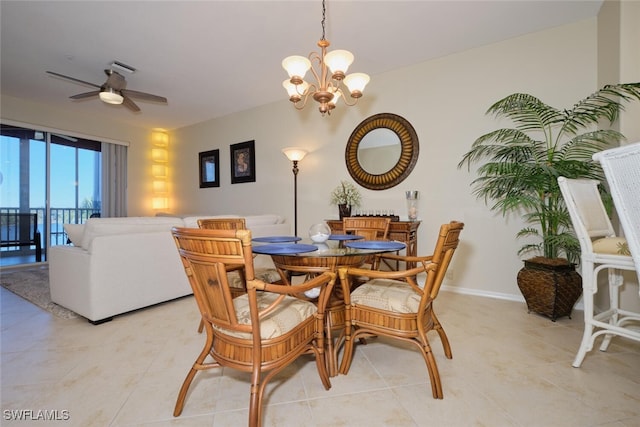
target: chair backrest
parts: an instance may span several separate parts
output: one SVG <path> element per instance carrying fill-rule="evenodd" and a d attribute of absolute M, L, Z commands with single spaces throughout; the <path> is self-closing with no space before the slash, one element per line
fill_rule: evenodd
<path fill-rule="evenodd" d="M 437 268 L 433 282 L 430 286 L 429 280 L 425 285 L 425 292 L 429 293 L 431 300 L 436 298 L 447 271 L 448 267 L 455 252 L 459 244 L 460 239 L 459 237 L 461 232 L 464 227 L 464 223 L 456 221 L 452 221 L 449 223 L 441 225 L 437 241 L 432 256 L 431 261 L 437 264 Z M 428 288 L 429 284 L 431 289 Z"/>
<path fill-rule="evenodd" d="M 202 229 L 225 230 L 243 230 L 247 229 L 246 226 L 245 218 L 240 218 L 235 217 L 231 218 L 221 218 L 197 219 L 198 227 Z"/>
<path fill-rule="evenodd" d="M 640 142 L 596 153 L 592 158 L 600 162 L 608 182 L 610 190 L 627 243 L 637 271 L 640 272 Z"/>
<path fill-rule="evenodd" d="M 571 179 L 564 177 L 558 177 L 558 183 L 570 216 L 575 234 L 579 241 L 583 255 L 593 252 L 592 240 L 598 238 L 615 236 L 615 232 L 602 200 L 598 189 L 599 181 L 588 179 Z"/>
<path fill-rule="evenodd" d="M 343 233 L 363 236 L 365 240 L 386 240 L 388 237 L 390 218 L 380 217 L 345 217 L 343 220 Z"/>
<path fill-rule="evenodd" d="M 37 228 L 37 213 L 32 213 L 4 212 L 0 215 L 0 226 L 2 233 L 2 246 L 25 245 L 32 245 L 39 236 Z"/>
<path fill-rule="evenodd" d="M 251 232 L 247 230 L 215 230 L 173 227 L 172 233 L 201 314 L 204 320 L 223 328 L 239 332 L 252 333 L 252 327 L 239 324 L 233 303 L 233 299 L 228 280 L 227 267 L 243 265 L 247 281 L 254 280 L 253 260 L 251 242 Z"/>

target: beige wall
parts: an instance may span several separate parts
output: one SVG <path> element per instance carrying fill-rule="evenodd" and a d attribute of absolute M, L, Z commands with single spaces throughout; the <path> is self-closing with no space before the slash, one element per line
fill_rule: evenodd
<path fill-rule="evenodd" d="M 424 253 L 432 248 L 439 225 L 454 218 L 466 222 L 462 245 L 452 266 L 453 276 L 445 285 L 466 292 L 521 299 L 515 278 L 522 265 L 515 253 L 521 244 L 514 237 L 523 224 L 517 217 L 503 218 L 490 212 L 484 203 L 471 195 L 469 185 L 475 174 L 457 168 L 457 163 L 477 137 L 502 125 L 483 114 L 493 102 L 515 91 L 531 92 L 553 106 L 567 107 L 602 85 L 598 75 L 610 75 L 618 65 L 598 58 L 598 33 L 606 27 L 615 35 L 616 20 L 591 20 L 520 37 L 372 77 L 364 97 L 357 107 L 339 107 L 331 117 L 321 117 L 313 104 L 299 112 L 283 97 L 283 101 L 171 132 L 169 149 L 171 192 L 170 210 L 175 212 L 252 214 L 267 212 L 283 215 L 293 224 L 293 179 L 291 164 L 280 151 L 286 146 L 302 146 L 311 152 L 300 163 L 298 179 L 298 231 L 302 236 L 313 223 L 337 216 L 337 207 L 329 205 L 329 194 L 341 179 L 350 179 L 344 163 L 344 150 L 347 139 L 357 124 L 372 114 L 389 112 L 401 115 L 413 124 L 420 139 L 420 156 L 413 174 L 397 187 L 383 191 L 362 190 L 365 209 L 393 209 L 405 217 L 404 190 L 420 190 L 420 213 L 419 252 Z M 2 118 L 129 142 L 129 211 L 131 215 L 151 215 L 150 130 L 119 125 L 105 117 L 66 116 L 62 111 L 2 97 Z M 229 145 L 255 139 L 257 181 L 253 183 L 230 184 Z M 221 188 L 198 189 L 198 152 L 220 148 Z M 624 81 L 637 80 L 637 42 L 625 40 L 621 45 L 619 72 Z M 623 2 L 622 37 L 638 35 L 632 23 L 639 21 L 638 6 Z M 640 135 L 626 114 L 621 124 L 639 141 Z"/>
<path fill-rule="evenodd" d="M 324 219 L 337 217 L 337 208 L 329 205 L 329 194 L 341 179 L 350 179 L 344 163 L 345 144 L 350 134 L 360 121 L 373 114 L 384 112 L 399 114 L 413 123 L 420 140 L 420 157 L 412 174 L 397 187 L 383 191 L 362 190 L 364 209 L 393 209 L 406 217 L 404 190 L 417 190 L 421 192 L 420 209 L 419 251 L 424 254 L 432 247 L 439 225 L 453 219 L 466 222 L 462 245 L 452 267 L 454 280 L 445 284 L 467 291 L 520 299 L 515 277 L 522 265 L 516 254 L 522 242 L 515 242 L 514 235 L 523 226 L 519 218 L 503 218 L 490 212 L 484 204 L 471 195 L 469 185 L 474 175 L 456 165 L 478 136 L 498 127 L 499 123 L 483 114 L 490 105 L 502 97 L 517 91 L 529 92 L 560 108 L 567 107 L 597 88 L 597 24 L 595 19 L 583 22 L 521 37 L 372 77 L 363 99 L 357 107 L 340 106 L 332 116 L 322 118 L 313 104 L 301 112 L 294 109 L 287 100 L 256 109 L 177 130 L 171 134 L 171 157 L 180 173 L 175 175 L 173 209 L 217 213 L 241 213 L 272 212 L 287 216 L 293 223 L 293 177 L 290 163 L 280 150 L 288 146 L 301 146 L 311 151 L 300 163 L 298 179 L 298 230 L 303 236 L 311 225 Z M 257 162 L 256 183 L 230 184 L 229 145 L 252 139 L 256 141 Z M 198 189 L 197 152 L 220 148 L 221 160 L 221 188 Z"/>
<path fill-rule="evenodd" d="M 110 120 L 109 115 L 97 116 L 71 114 L 62 109 L 34 103 L 3 95 L 0 108 L 2 120 L 29 125 L 35 128 L 47 128 L 51 130 L 58 130 L 67 135 L 75 135 L 108 142 L 123 142 L 129 144 L 128 153 L 128 216 L 141 216 L 154 214 L 151 208 L 151 174 L 150 145 L 151 131 L 147 129 L 124 125 L 114 120 Z"/>

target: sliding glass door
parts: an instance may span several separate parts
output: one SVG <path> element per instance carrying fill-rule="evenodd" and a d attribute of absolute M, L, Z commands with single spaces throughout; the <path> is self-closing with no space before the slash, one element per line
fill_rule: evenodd
<path fill-rule="evenodd" d="M 2 124 L 0 138 L 0 218 L 4 220 L 0 225 L 0 237 L 2 241 L 0 266 L 35 262 L 35 245 L 24 244 L 9 237 L 16 226 L 14 217 L 16 213 L 26 213 L 37 214 L 37 229 L 41 236 L 43 251 L 43 261 L 46 260 L 47 248 L 54 245 L 66 244 L 67 239 L 63 229 L 63 223 L 83 223 L 89 216 L 101 213 L 101 142 Z"/>

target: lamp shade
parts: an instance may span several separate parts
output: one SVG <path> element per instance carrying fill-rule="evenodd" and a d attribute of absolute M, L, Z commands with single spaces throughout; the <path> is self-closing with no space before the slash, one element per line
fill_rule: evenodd
<path fill-rule="evenodd" d="M 307 58 L 300 56 L 295 55 L 285 58 L 282 62 L 282 66 L 287 72 L 290 78 L 297 77 L 304 78 L 305 74 L 311 67 L 311 62 Z"/>
<path fill-rule="evenodd" d="M 154 193 L 167 193 L 168 191 L 168 185 L 167 181 L 161 180 L 154 180 L 153 183 L 153 189 Z"/>
<path fill-rule="evenodd" d="M 294 98 L 299 98 L 302 96 L 309 86 L 309 84 L 303 80 L 299 85 L 295 85 L 288 79 L 282 82 L 282 87 L 286 90 L 289 95 L 289 99 Z"/>
<path fill-rule="evenodd" d="M 337 71 L 338 72 L 346 73 L 347 69 L 354 62 L 354 57 L 352 53 L 348 51 L 344 50 L 335 50 L 327 53 L 324 60 L 326 64 L 334 75 Z"/>
<path fill-rule="evenodd" d="M 158 130 L 154 130 L 152 133 L 152 141 L 155 146 L 160 147 L 167 147 L 168 145 L 168 136 L 166 132 Z"/>
<path fill-rule="evenodd" d="M 369 82 L 370 78 L 367 74 L 361 73 L 354 73 L 345 77 L 344 84 L 348 87 L 351 94 L 357 93 L 361 94 L 364 90 L 364 88 Z"/>
<path fill-rule="evenodd" d="M 158 162 L 165 163 L 168 161 L 168 154 L 166 149 L 162 148 L 153 148 L 152 151 L 152 159 L 154 162 Z"/>
<path fill-rule="evenodd" d="M 307 151 L 301 148 L 297 147 L 288 147 L 283 149 L 282 150 L 282 151 L 287 157 L 290 161 L 299 161 L 303 159 L 307 153 Z"/>
<path fill-rule="evenodd" d="M 167 209 L 168 207 L 168 198 L 164 197 L 154 197 L 152 200 L 152 208 L 155 209 Z"/>
<path fill-rule="evenodd" d="M 329 103 L 333 105 L 334 106 L 336 105 L 342 95 L 342 93 L 341 91 L 337 91 L 333 93 L 335 95 Z"/>
<path fill-rule="evenodd" d="M 154 164 L 153 166 L 152 164 L 152 173 L 154 177 L 159 178 L 166 178 L 167 176 L 167 166 L 158 164 Z"/>

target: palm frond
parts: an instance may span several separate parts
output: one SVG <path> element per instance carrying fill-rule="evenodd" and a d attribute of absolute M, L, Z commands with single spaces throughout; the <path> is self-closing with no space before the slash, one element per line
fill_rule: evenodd
<path fill-rule="evenodd" d="M 559 139 L 566 134 L 573 134 L 577 133 L 578 129 L 585 128 L 592 125 L 598 125 L 602 119 L 608 120 L 610 124 L 614 124 L 623 108 L 622 101 L 628 102 L 634 99 L 640 100 L 640 83 L 630 83 L 626 84 L 608 85 L 575 104 L 571 110 L 564 111 L 565 117 L 562 127 L 558 133 Z"/>

